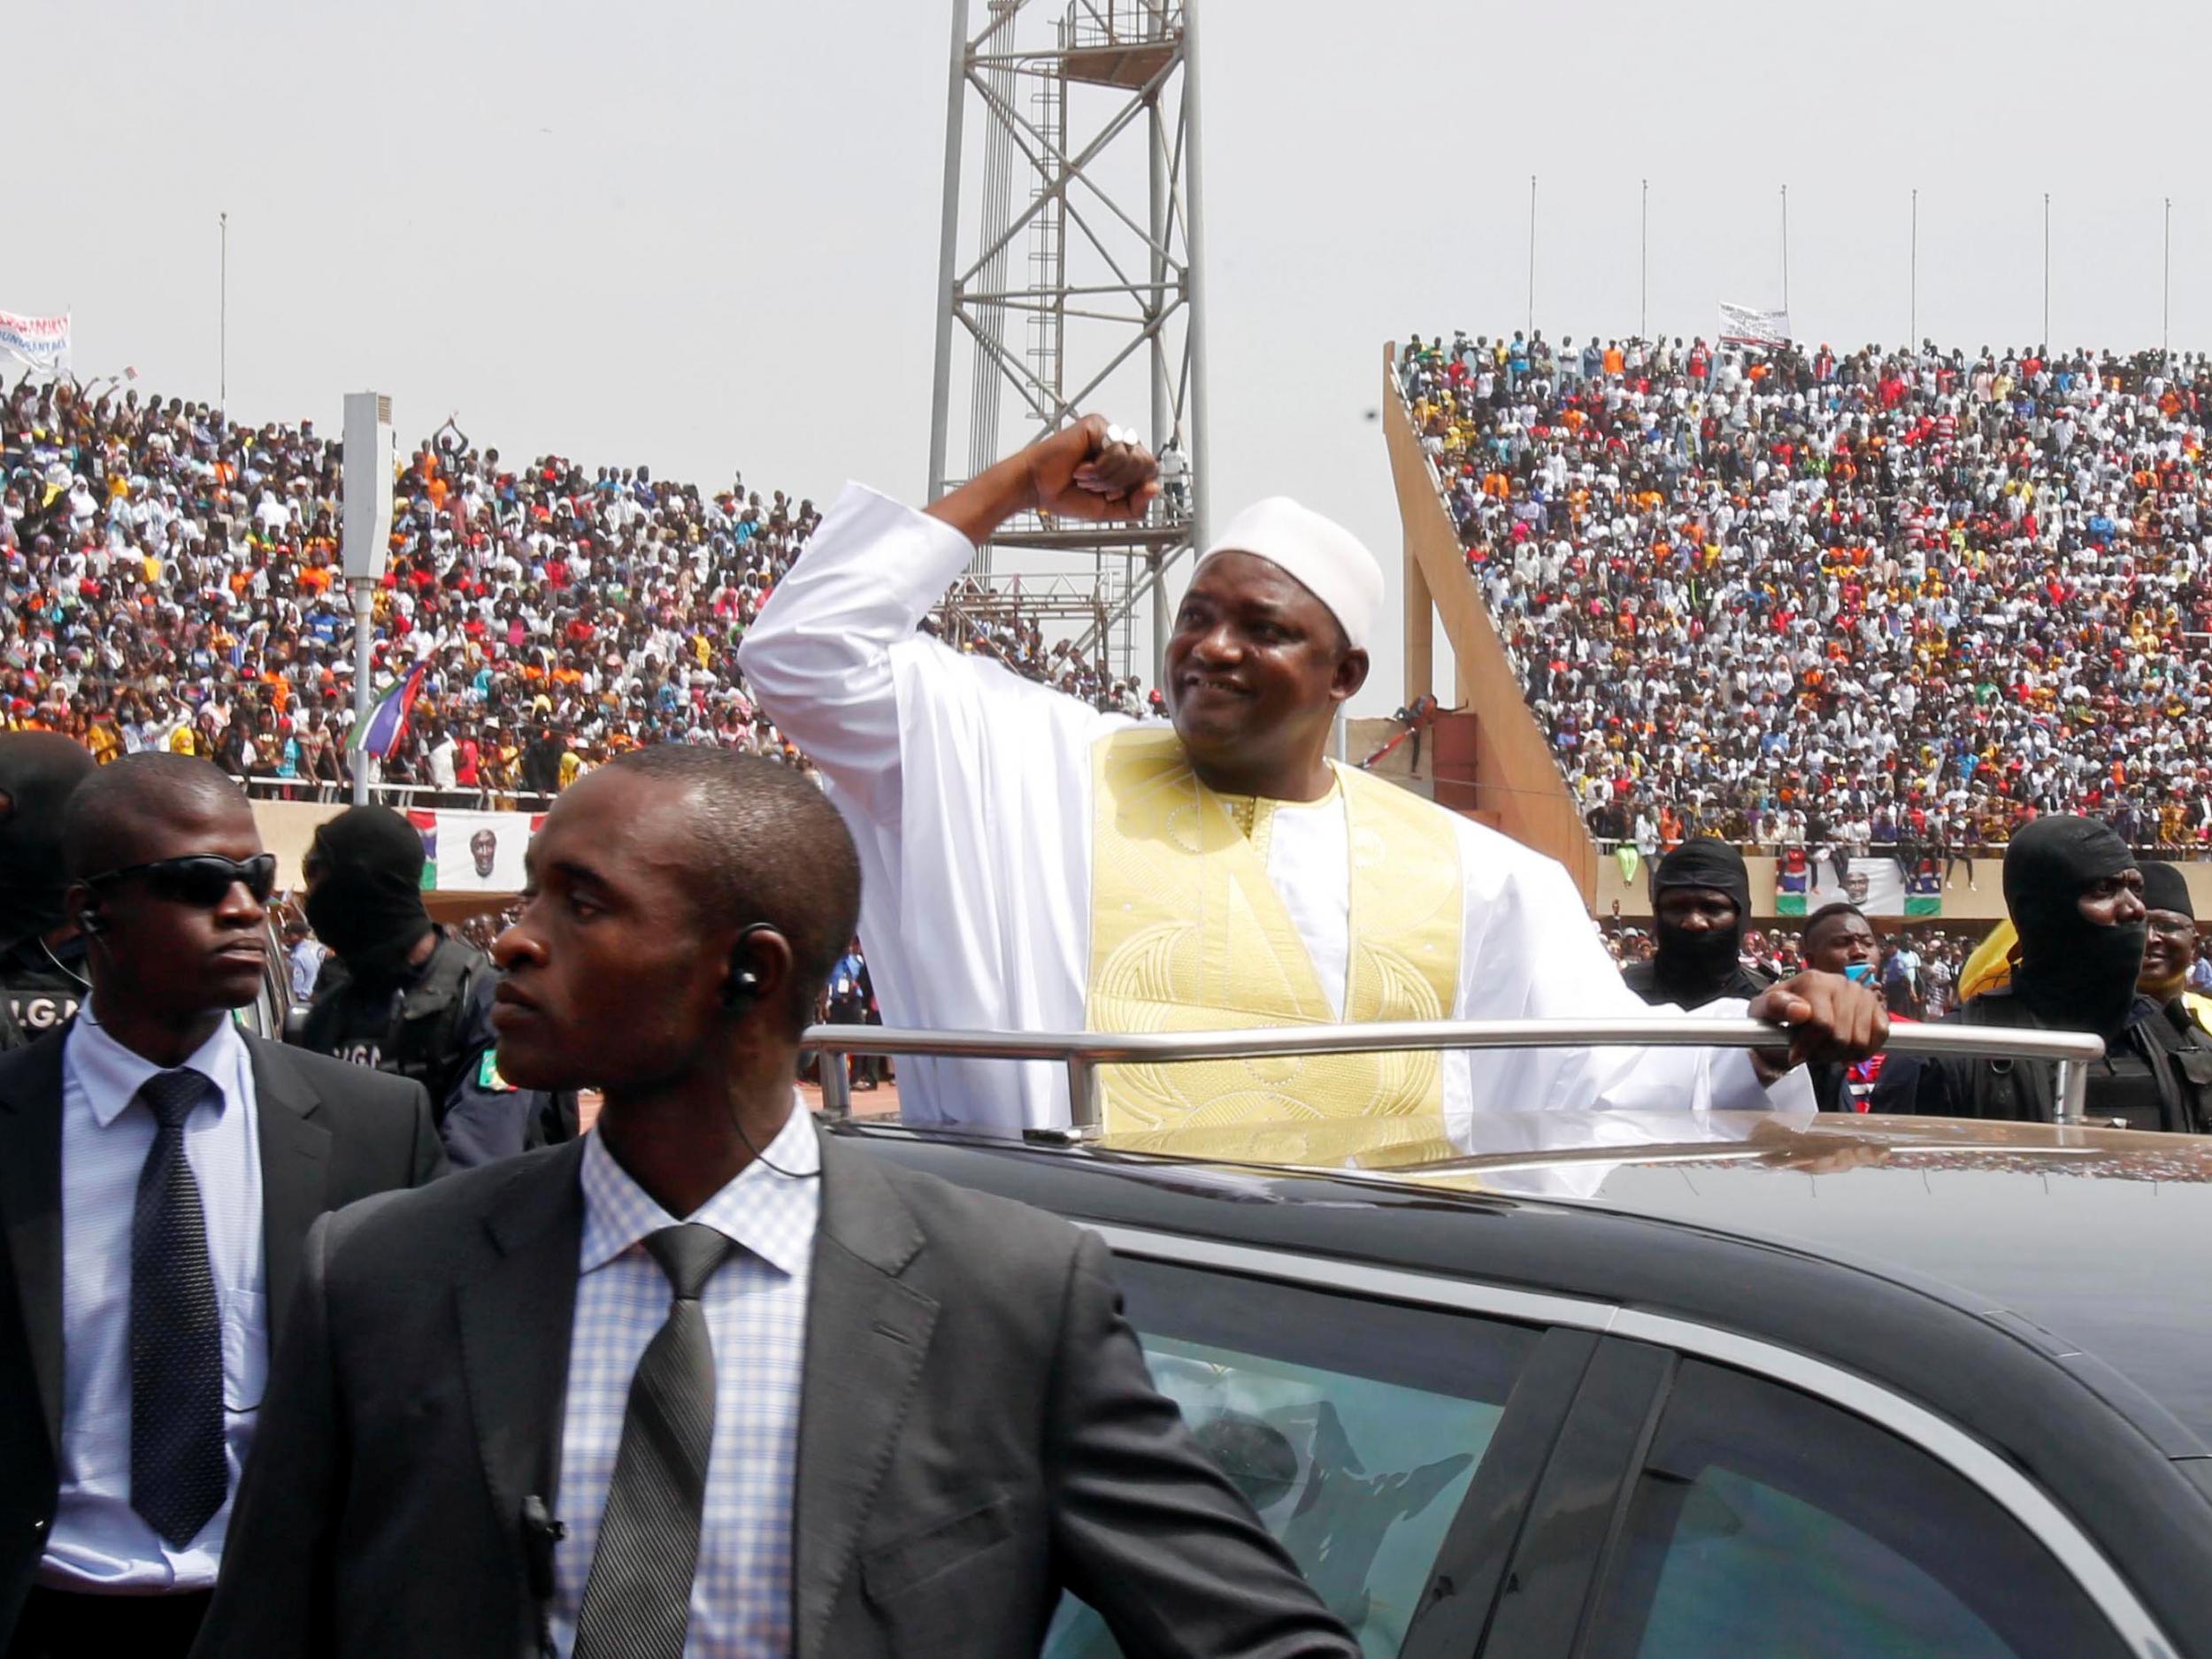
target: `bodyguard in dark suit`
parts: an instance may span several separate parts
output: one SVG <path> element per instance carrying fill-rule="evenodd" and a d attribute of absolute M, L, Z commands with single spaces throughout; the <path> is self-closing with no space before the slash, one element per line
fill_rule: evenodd
<path fill-rule="evenodd" d="M 603 1113 L 585 1140 L 352 1208 L 317 1226 L 200 1655 L 222 1659 L 426 1655 L 841 1659 L 1034 1655 L 1064 1587 L 1096 1606 L 1133 1654 L 1348 1659 L 1357 1651 L 1151 1385 L 1097 1240 L 1042 1214 L 877 1164 L 852 1143 L 819 1135 L 793 1094 L 796 1039 L 856 914 L 859 865 L 845 826 L 815 787 L 789 769 L 710 749 L 664 746 L 623 757 L 563 795 L 532 848 L 526 909 L 500 941 L 499 1064 L 522 1087 L 603 1087 Z"/>
<path fill-rule="evenodd" d="M 308 1227 L 325 1209 L 426 1179 L 442 1166 L 426 1099 L 419 1087 L 294 1053 L 238 1032 L 229 1010 L 252 1000 L 261 981 L 273 860 L 263 852 L 245 797 L 211 764 L 149 754 L 116 762 L 80 786 L 66 815 L 72 916 L 89 942 L 90 996 L 73 1025 L 0 1057 L 0 1647 L 12 1659 L 177 1655 L 188 1651 L 217 1576 L 236 1477 L 254 1436 L 270 1348 L 300 1271 Z"/>

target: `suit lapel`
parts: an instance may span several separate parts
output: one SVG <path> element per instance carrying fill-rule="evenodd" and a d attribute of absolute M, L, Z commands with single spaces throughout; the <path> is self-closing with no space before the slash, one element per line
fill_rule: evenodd
<path fill-rule="evenodd" d="M 14 1054 L 0 1079 L 0 1222 L 50 1442 L 58 1458 L 63 1385 L 62 1275 L 63 1263 L 60 1163 L 64 1035 L 58 1032 Z"/>
<path fill-rule="evenodd" d="M 822 1659 L 829 1615 L 851 1567 L 859 1530 L 892 1457 L 895 1436 L 921 1371 L 939 1304 L 899 1278 L 925 1245 L 923 1234 L 894 1187 L 864 1154 L 833 1137 L 823 1136 L 822 1210 L 812 1265 L 797 1459 L 794 1587 L 797 1659 Z"/>
<path fill-rule="evenodd" d="M 502 1522 L 519 1523 L 525 1497 L 541 1496 L 550 1509 L 556 1500 L 563 1415 L 581 1234 L 582 1201 L 578 1175 L 584 1143 L 580 1138 L 554 1155 L 524 1160 L 486 1217 L 486 1265 L 459 1293 L 464 1370 L 483 1463 L 495 1509 Z"/>
<path fill-rule="evenodd" d="M 272 1342 L 280 1335 L 299 1274 L 306 1233 L 326 1207 L 333 1136 L 321 1118 L 322 1101 L 278 1045 L 246 1036 L 256 1091 L 256 1118 L 263 1193 L 265 1278 Z"/>

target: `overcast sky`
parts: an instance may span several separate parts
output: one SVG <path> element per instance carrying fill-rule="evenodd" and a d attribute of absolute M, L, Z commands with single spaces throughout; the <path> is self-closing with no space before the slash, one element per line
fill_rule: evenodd
<path fill-rule="evenodd" d="M 912 498 L 925 488 L 949 9 L 940 0 L 816 0 L 799 4 L 388 0 L 380 4 L 12 0 L 0 109 L 27 157 L 0 242 L 0 310 L 74 311 L 80 375 L 138 368 L 142 388 L 210 399 L 218 392 L 219 211 L 229 211 L 229 403 L 239 419 L 337 421 L 347 388 L 389 390 L 405 440 L 457 411 L 473 441 L 719 484 L 731 475 L 823 500 L 848 476 Z M 1285 491 L 1350 523 L 1397 576 L 1399 531 L 1379 424 L 1381 342 L 1412 332 L 1510 330 L 1526 316 L 1528 176 L 1540 174 L 1535 321 L 1550 335 L 1632 332 L 1638 322 L 1638 180 L 1650 180 L 1649 314 L 1655 331 L 1711 334 L 1716 301 L 1780 302 L 1779 187 L 1789 184 L 1791 308 L 1801 339 L 1897 342 L 1908 331 L 1909 192 L 1920 188 L 1920 331 L 1970 348 L 2040 334 L 2042 192 L 2054 196 L 2051 320 L 2056 342 L 2155 346 L 2161 335 L 2161 200 L 2173 196 L 2173 344 L 2212 342 L 2212 191 L 2200 184 L 2200 114 L 2183 82 L 2212 39 L 2202 6 L 1871 1 L 1849 10 L 1740 3 L 1475 4 L 1466 0 L 1203 0 L 1215 512 Z M 1361 713 L 1388 712 L 1400 697 L 1394 601 Z"/>

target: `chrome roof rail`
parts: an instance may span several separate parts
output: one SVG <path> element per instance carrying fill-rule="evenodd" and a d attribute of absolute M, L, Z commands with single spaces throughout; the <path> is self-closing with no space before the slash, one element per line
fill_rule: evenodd
<path fill-rule="evenodd" d="M 828 1061 L 844 1055 L 891 1055 L 1055 1062 L 1065 1067 L 1071 1094 L 1071 1141 L 1094 1138 L 1103 1127 L 1098 1067 L 1109 1064 L 1422 1049 L 1454 1050 L 1572 1047 L 1771 1048 L 1787 1043 L 1787 1029 L 1746 1019 L 1655 1016 L 1632 1018 L 1405 1022 L 1165 1033 L 932 1031 L 853 1025 L 815 1025 L 803 1035 L 802 1048 L 820 1054 L 825 1112 L 833 1118 L 849 1115 L 851 1102 L 845 1069 Z M 2103 1041 L 2094 1034 L 1983 1026 L 1893 1024 L 1885 1052 L 1950 1057 L 2000 1056 L 2055 1063 L 2055 1122 L 2066 1125 L 2085 1124 L 2087 1066 L 2104 1054 Z"/>

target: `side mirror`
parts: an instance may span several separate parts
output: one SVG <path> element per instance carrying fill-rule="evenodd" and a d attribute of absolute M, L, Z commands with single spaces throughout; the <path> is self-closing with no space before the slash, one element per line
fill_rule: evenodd
<path fill-rule="evenodd" d="M 303 1046 L 309 1010 L 307 1006 L 296 1003 L 288 1008 L 283 1023 L 282 1039 L 288 1045 Z"/>

